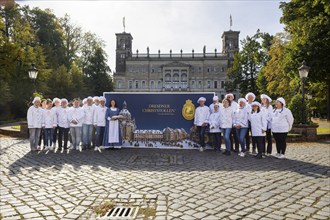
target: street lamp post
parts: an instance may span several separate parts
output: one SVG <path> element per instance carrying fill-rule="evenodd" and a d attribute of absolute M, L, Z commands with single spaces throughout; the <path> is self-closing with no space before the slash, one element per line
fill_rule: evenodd
<path fill-rule="evenodd" d="M 33 90 L 35 93 L 35 81 L 37 77 L 38 73 L 38 69 L 36 68 L 34 63 L 30 66 L 32 67 L 28 70 L 29 76 L 29 77 L 33 82 Z"/>
<path fill-rule="evenodd" d="M 305 93 L 305 81 L 308 76 L 308 74 L 310 69 L 311 68 L 307 66 L 305 61 L 303 61 L 301 66 L 298 68 L 300 79 L 301 77 L 302 83 L 302 116 L 303 124 L 306 124 L 306 117 L 305 119 L 304 114 L 305 108 L 304 107 L 305 97 L 304 99 Z"/>

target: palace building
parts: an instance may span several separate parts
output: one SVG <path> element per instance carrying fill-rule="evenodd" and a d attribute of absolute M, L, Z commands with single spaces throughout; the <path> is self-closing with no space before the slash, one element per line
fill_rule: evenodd
<path fill-rule="evenodd" d="M 139 53 L 138 49 L 134 54 L 132 50 L 132 44 L 133 38 L 131 34 L 125 32 L 116 34 L 116 71 L 114 74 L 115 92 L 215 92 L 222 100 L 227 92 L 225 90 L 225 82 L 228 80 L 227 75 L 227 70 L 233 59 L 234 53 L 239 52 L 239 31 L 235 31 L 229 30 L 222 33 L 222 52 L 215 50 L 211 52 L 206 52 L 206 46 L 204 46 L 203 51 L 199 53 L 195 53 L 193 49 L 191 53 L 183 53 L 182 49 L 179 53 L 172 53 L 172 50 L 168 53 L 161 53 L 159 50 L 157 54 L 150 54 L 148 47 L 146 53 Z M 237 98 L 239 95 L 238 91 L 231 91 Z"/>

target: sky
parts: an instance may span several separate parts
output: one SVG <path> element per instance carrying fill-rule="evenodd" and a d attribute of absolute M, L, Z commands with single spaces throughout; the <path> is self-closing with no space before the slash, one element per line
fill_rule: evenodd
<path fill-rule="evenodd" d="M 205 44 L 207 52 L 214 52 L 215 47 L 218 51 L 222 51 L 221 38 L 222 32 L 230 30 L 230 14 L 232 17 L 232 25 L 231 29 L 235 31 L 240 31 L 240 40 L 255 34 L 258 28 L 263 32 L 267 32 L 273 35 L 283 31 L 283 26 L 279 21 L 282 14 L 280 9 L 278 0 L 222 0 L 200 1 L 196 0 L 192 1 L 185 0 L 175 1 L 133 1 L 109 1 L 66 1 L 62 0 L 44 1 L 38 1 L 16 1 L 21 5 L 28 5 L 31 7 L 38 7 L 42 9 L 50 8 L 56 16 L 62 17 L 67 13 L 71 18 L 72 23 L 81 27 L 85 32 L 89 31 L 94 33 L 103 40 L 106 44 L 105 50 L 108 56 L 108 63 L 111 69 L 115 71 L 115 52 L 116 40 L 115 33 L 121 33 L 124 31 L 123 22 L 123 17 L 125 17 L 125 31 L 133 36 L 133 54 L 138 49 L 140 53 L 146 53 L 146 48 L 150 47 L 150 53 L 158 53 L 158 49 L 163 53 L 167 53 L 171 50 L 175 53 L 179 53 L 181 49 L 187 53 L 191 52 L 193 48 L 196 53 L 201 53 Z"/>

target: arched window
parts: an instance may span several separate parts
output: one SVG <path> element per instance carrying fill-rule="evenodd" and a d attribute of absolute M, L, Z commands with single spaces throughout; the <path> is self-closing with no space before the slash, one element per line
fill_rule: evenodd
<path fill-rule="evenodd" d="M 166 74 L 165 76 L 165 80 L 166 82 L 170 82 L 171 80 L 171 75 L 170 74 Z"/>
<path fill-rule="evenodd" d="M 162 88 L 162 84 L 160 80 L 158 82 L 158 89 L 161 89 Z"/>
<path fill-rule="evenodd" d="M 121 89 L 122 85 L 122 84 L 121 80 L 118 80 L 117 83 L 117 88 L 120 89 Z"/>
<path fill-rule="evenodd" d="M 135 81 L 135 88 L 138 89 L 139 87 L 139 81 Z"/>
<path fill-rule="evenodd" d="M 150 88 L 153 89 L 155 88 L 155 84 L 153 80 L 151 80 L 150 83 Z"/>
<path fill-rule="evenodd" d="M 173 81 L 175 82 L 179 82 L 179 73 L 178 75 L 177 73 L 173 75 Z"/>
<path fill-rule="evenodd" d="M 183 82 L 187 82 L 187 74 L 182 74 L 181 77 L 181 81 Z"/>
<path fill-rule="evenodd" d="M 143 80 L 142 83 L 142 87 L 141 85 L 142 89 L 144 89 L 146 88 L 146 81 Z"/>

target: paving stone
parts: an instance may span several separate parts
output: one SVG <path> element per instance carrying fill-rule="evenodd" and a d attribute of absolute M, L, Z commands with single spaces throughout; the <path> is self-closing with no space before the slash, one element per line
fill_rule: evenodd
<path fill-rule="evenodd" d="M 206 151 L 202 155 L 195 151 L 184 150 L 124 149 L 113 151 L 104 151 L 96 154 L 92 151 L 74 152 L 67 154 L 62 154 L 50 152 L 46 154 L 42 152 L 34 154 L 29 153 L 29 141 L 9 138 L 0 138 L 1 153 L 0 176 L 0 214 L 5 218 L 20 219 L 27 215 L 33 219 L 43 218 L 50 219 L 91 219 L 93 208 L 105 201 L 110 201 L 119 204 L 127 204 L 156 210 L 157 219 L 241 219 L 295 219 L 300 218 L 325 219 L 329 217 L 330 198 L 328 186 L 328 174 L 329 164 L 328 157 L 330 150 L 325 143 L 289 143 L 287 149 L 287 160 L 281 161 L 268 157 L 261 161 L 255 159 L 249 155 L 243 160 L 236 155 L 229 158 Z M 164 158 L 169 161 L 164 163 Z M 306 152 L 310 152 L 306 158 Z M 160 159 L 157 163 L 156 158 Z"/>

